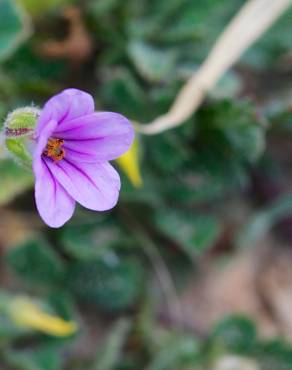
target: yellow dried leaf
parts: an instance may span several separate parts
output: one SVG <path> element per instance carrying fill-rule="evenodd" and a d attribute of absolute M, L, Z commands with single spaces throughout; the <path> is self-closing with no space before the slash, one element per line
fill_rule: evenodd
<path fill-rule="evenodd" d="M 121 168 L 123 170 L 130 180 L 135 187 L 141 187 L 143 182 L 142 181 L 139 164 L 138 155 L 138 141 L 135 139 L 131 147 L 127 152 L 117 159 L 117 162 Z"/>
<path fill-rule="evenodd" d="M 59 337 L 63 337 L 71 335 L 76 332 L 77 328 L 77 324 L 71 321 L 67 321 L 57 316 L 49 314 L 45 312 L 36 304 L 29 299 L 24 297 L 16 298 L 12 301 L 10 309 L 10 318 L 14 324 L 25 327 L 40 331 L 46 334 Z"/>

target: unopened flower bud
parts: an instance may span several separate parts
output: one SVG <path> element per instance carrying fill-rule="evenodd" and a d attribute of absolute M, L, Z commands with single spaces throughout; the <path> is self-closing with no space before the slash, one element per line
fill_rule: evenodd
<path fill-rule="evenodd" d="M 34 144 L 33 136 L 35 127 L 39 116 L 40 111 L 34 107 L 26 107 L 17 109 L 10 113 L 6 119 L 4 126 L 4 131 L 3 135 L 5 139 L 5 144 L 8 151 L 12 156 L 16 160 L 22 164 L 31 168 L 32 160 L 32 155 Z"/>

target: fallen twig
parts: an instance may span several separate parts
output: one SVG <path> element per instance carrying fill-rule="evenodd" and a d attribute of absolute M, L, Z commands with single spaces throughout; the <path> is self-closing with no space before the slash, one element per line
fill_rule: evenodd
<path fill-rule="evenodd" d="M 240 57 L 281 15 L 292 3 L 292 0 L 248 0 L 227 26 L 223 32 L 219 37 L 213 48 L 200 68 L 186 83 L 179 92 L 175 100 L 167 113 L 160 116 L 150 123 L 146 124 L 134 123 L 138 132 L 149 135 L 157 134 L 183 124 L 196 110 L 200 106 L 206 95 L 216 84 L 224 74 Z"/>

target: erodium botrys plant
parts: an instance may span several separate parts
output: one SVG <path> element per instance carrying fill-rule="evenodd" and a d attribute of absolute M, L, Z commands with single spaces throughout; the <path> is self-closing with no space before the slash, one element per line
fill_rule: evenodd
<path fill-rule="evenodd" d="M 42 110 L 31 108 L 17 109 L 9 115 L 5 123 L 4 132 L 6 146 L 10 153 L 19 161 L 33 169 L 35 180 L 35 199 L 38 211 L 43 220 L 51 227 L 60 227 L 73 216 L 76 201 L 90 210 L 103 211 L 113 208 L 117 204 L 120 188 L 120 177 L 109 161 L 116 159 L 128 150 L 132 143 L 134 136 L 134 131 L 130 122 L 122 115 L 110 112 L 94 112 L 94 101 L 91 95 L 83 91 L 71 88 L 65 90 L 51 98 L 44 106 Z"/>

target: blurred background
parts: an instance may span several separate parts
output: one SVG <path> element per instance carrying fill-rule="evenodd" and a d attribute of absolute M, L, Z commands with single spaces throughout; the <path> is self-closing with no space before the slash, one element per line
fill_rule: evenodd
<path fill-rule="evenodd" d="M 292 7 L 287 7 L 286 11 L 241 57 L 220 79 L 194 114 L 180 127 L 153 135 L 137 134 L 135 145 L 127 156 L 113 163 L 123 179 L 118 207 L 108 212 L 96 213 L 78 207 L 73 218 L 61 229 L 50 229 L 39 219 L 34 202 L 32 174 L 5 156 L 5 151 L 1 148 L 0 175 L 0 370 L 292 370 L 292 40 Z M 168 110 L 184 83 L 198 70 L 210 52 L 218 37 L 244 4 L 242 0 L 0 0 L 0 126 L 11 109 L 33 104 L 41 106 L 49 97 L 70 86 L 88 91 L 94 96 L 97 109 L 120 112 L 135 122 L 149 122 Z"/>

